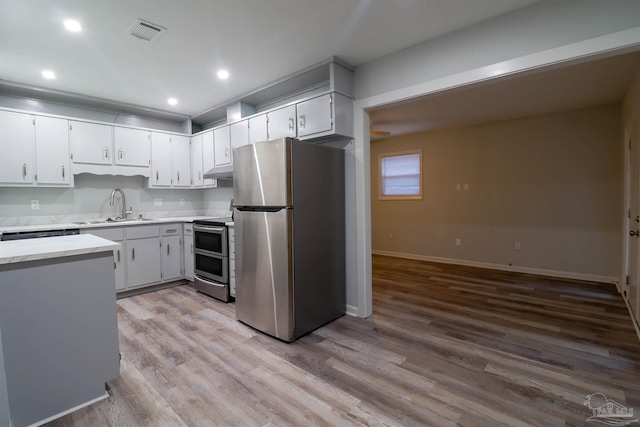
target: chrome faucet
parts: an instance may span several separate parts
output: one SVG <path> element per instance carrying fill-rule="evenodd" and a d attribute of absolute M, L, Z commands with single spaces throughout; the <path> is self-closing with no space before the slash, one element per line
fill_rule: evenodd
<path fill-rule="evenodd" d="M 112 192 L 110 196 L 110 206 L 114 206 L 114 197 L 117 191 L 118 192 L 119 192 L 121 196 L 122 207 L 121 216 L 119 217 L 122 221 L 126 219 L 126 215 L 131 214 L 133 213 L 132 208 L 131 206 L 127 212 L 126 207 L 126 200 L 124 192 L 121 189 L 117 188 L 112 191 Z"/>

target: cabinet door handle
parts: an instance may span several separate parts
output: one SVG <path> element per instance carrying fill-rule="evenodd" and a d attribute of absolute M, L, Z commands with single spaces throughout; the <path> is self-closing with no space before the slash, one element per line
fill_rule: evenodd
<path fill-rule="evenodd" d="M 121 147 L 119 150 L 119 159 L 123 159 L 123 150 Z"/>
<path fill-rule="evenodd" d="M 27 167 L 26 163 L 23 163 L 23 168 L 22 166 L 23 172 L 23 179 L 25 179 L 27 174 Z"/>
<path fill-rule="evenodd" d="M 109 157 L 109 152 L 107 147 L 105 147 L 104 150 L 105 159 L 108 159 Z"/>
<path fill-rule="evenodd" d="M 132 260 L 135 260 L 135 248 L 132 248 Z"/>
<path fill-rule="evenodd" d="M 293 117 L 289 117 L 289 130 L 293 131 L 294 129 L 295 121 Z"/>
<path fill-rule="evenodd" d="M 160 181 L 159 180 L 159 172 L 160 171 L 156 170 L 156 182 Z"/>
<path fill-rule="evenodd" d="M 178 170 L 177 175 L 177 181 L 180 182 L 180 174 Z"/>
<path fill-rule="evenodd" d="M 120 263 L 120 250 L 117 250 L 117 262 Z"/>
<path fill-rule="evenodd" d="M 65 176 L 65 168 L 63 164 L 62 166 L 62 177 L 64 180 Z"/>
<path fill-rule="evenodd" d="M 167 255 L 170 255 L 170 244 L 167 244 Z"/>
<path fill-rule="evenodd" d="M 201 171 L 198 171 L 198 181 L 201 181 L 202 177 L 201 179 Z"/>
<path fill-rule="evenodd" d="M 225 148 L 225 157 L 229 157 L 229 148 Z"/>
<path fill-rule="evenodd" d="M 300 114 L 299 119 L 299 126 L 304 129 L 306 124 L 306 118 L 304 114 Z"/>

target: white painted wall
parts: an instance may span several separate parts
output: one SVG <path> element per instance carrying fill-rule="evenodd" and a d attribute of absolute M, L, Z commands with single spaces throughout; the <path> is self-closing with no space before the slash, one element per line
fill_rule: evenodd
<path fill-rule="evenodd" d="M 569 111 L 481 125 L 432 131 L 381 140 L 371 144 L 372 222 L 372 251 L 420 259 L 427 259 L 612 282 L 618 280 L 621 257 L 620 242 L 622 194 L 622 176 L 623 156 L 620 142 L 620 106 L 616 104 L 601 107 Z M 379 200 L 378 176 L 379 172 L 378 155 L 421 148 L 423 160 L 423 200 Z M 462 244 L 456 247 L 455 241 L 459 238 Z M 514 248 L 517 241 L 521 249 Z"/>
<path fill-rule="evenodd" d="M 545 1 L 443 37 L 410 48 L 357 68 L 355 76 L 356 100 L 354 105 L 355 165 L 355 228 L 346 231 L 352 235 L 348 242 L 355 242 L 347 249 L 355 264 L 348 264 L 348 274 L 356 278 L 357 314 L 362 317 L 371 316 L 371 238 L 369 130 L 368 110 L 415 97 L 464 86 L 501 76 L 577 60 L 585 60 L 639 49 L 640 43 L 640 2 L 619 0 L 608 1 L 590 0 L 566 0 L 562 1 Z"/>

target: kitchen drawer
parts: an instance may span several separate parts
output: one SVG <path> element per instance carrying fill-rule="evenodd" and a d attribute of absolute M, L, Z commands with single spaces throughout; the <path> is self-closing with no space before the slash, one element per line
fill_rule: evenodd
<path fill-rule="evenodd" d="M 187 236 L 193 235 L 193 224 L 184 224 L 184 235 Z"/>
<path fill-rule="evenodd" d="M 174 235 L 180 234 L 180 224 L 167 224 L 165 225 L 161 225 L 161 232 L 163 236 Z"/>
<path fill-rule="evenodd" d="M 107 228 L 88 229 L 85 229 L 80 232 L 83 234 L 91 234 L 96 236 L 102 238 L 113 241 L 120 241 L 124 240 L 124 228 L 115 228 L 111 227 Z"/>
<path fill-rule="evenodd" d="M 126 239 L 135 239 L 155 237 L 159 237 L 160 233 L 160 227 L 156 225 L 151 225 L 147 226 L 132 226 L 126 228 Z"/>

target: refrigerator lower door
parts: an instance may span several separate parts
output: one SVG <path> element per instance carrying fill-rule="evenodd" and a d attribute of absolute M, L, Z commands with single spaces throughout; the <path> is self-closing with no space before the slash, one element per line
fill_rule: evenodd
<path fill-rule="evenodd" d="M 237 211 L 235 217 L 236 273 L 236 315 L 238 320 L 261 331 L 285 341 L 292 341 L 294 337 L 292 264 L 291 260 L 292 224 L 293 210 L 284 208 L 276 212 Z"/>

